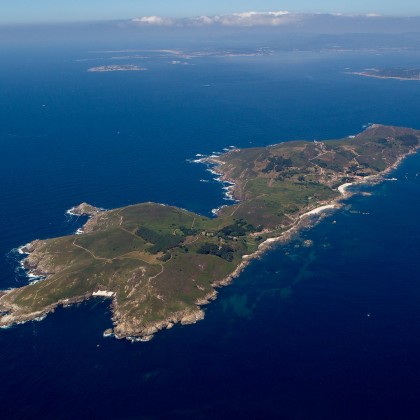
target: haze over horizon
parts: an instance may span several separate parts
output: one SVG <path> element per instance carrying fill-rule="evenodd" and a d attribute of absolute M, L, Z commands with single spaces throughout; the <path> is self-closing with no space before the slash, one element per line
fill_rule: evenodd
<path fill-rule="evenodd" d="M 200 16 L 210 16 L 227 15 L 252 11 L 265 12 L 283 10 L 293 14 L 314 13 L 348 14 L 355 15 L 378 14 L 388 16 L 420 16 L 420 4 L 413 0 L 408 0 L 403 3 L 385 2 L 378 0 L 355 0 L 351 3 L 343 1 L 326 0 L 319 4 L 315 4 L 308 0 L 285 0 L 280 3 L 274 0 L 247 0 L 243 1 L 233 0 L 226 2 L 216 0 L 210 3 L 202 0 L 180 0 L 175 3 L 164 0 L 144 0 L 140 6 L 136 0 L 121 0 L 117 2 L 110 0 L 77 0 L 70 3 L 63 0 L 40 0 L 36 2 L 29 0 L 3 0 L 0 24 L 15 24 L 68 22 L 130 19 L 140 16 L 158 16 L 174 18 L 188 18 Z"/>

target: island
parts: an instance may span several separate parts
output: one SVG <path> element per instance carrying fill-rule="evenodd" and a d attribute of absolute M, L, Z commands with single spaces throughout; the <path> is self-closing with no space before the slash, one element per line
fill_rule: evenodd
<path fill-rule="evenodd" d="M 49 239 L 36 240 L 20 248 L 20 252 L 26 255 L 23 264 L 28 273 L 42 278 L 25 286 L 0 292 L 0 326 L 5 327 L 43 318 L 60 306 L 67 306 L 93 298 L 108 299 L 111 303 L 113 328 L 105 331 L 104 335 L 146 341 L 160 330 L 170 328 L 177 324 L 192 324 L 204 318 L 203 306 L 216 298 L 218 287 L 229 284 L 248 264 L 277 242 L 288 241 L 293 234 L 303 227 L 312 225 L 322 216 L 342 205 L 342 200 L 351 194 L 348 188 L 353 184 L 381 180 L 384 175 L 398 165 L 405 156 L 416 152 L 420 145 L 420 131 L 408 128 L 378 125 L 372 125 L 360 134 L 336 140 L 316 141 L 290 141 L 264 147 L 241 149 L 233 148 L 223 154 L 200 158 L 200 162 L 206 164 L 227 183 L 228 193 L 237 201 L 219 209 L 216 217 L 208 217 L 180 208 L 150 202 L 109 210 L 104 210 L 84 203 L 71 209 L 70 214 L 90 217 L 77 234 Z"/>
<path fill-rule="evenodd" d="M 386 79 L 409 80 L 420 81 L 420 68 L 386 68 L 382 69 L 370 68 L 363 71 L 357 72 L 352 72 L 351 74 L 368 77 Z"/>
<path fill-rule="evenodd" d="M 127 64 L 129 65 L 106 65 L 94 67 L 89 68 L 87 71 L 90 72 L 113 72 L 132 71 L 145 71 L 148 69 L 146 68 L 131 64 Z"/>

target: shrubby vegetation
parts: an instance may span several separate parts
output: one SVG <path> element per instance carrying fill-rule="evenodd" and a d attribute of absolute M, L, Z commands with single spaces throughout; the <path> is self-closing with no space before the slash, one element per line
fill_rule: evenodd
<path fill-rule="evenodd" d="M 147 242 L 153 244 L 148 250 L 150 253 L 155 254 L 159 252 L 165 252 L 180 245 L 185 239 L 185 235 L 181 235 L 167 234 L 159 233 L 144 226 L 140 226 L 135 233 Z"/>
<path fill-rule="evenodd" d="M 391 148 L 392 146 L 388 141 L 386 138 L 384 138 L 380 137 L 382 138 L 377 138 L 375 141 L 379 144 L 386 147 Z"/>
<path fill-rule="evenodd" d="M 167 251 L 162 255 L 162 256 L 157 259 L 163 262 L 165 262 L 171 259 L 171 253 Z"/>
<path fill-rule="evenodd" d="M 274 171 L 279 172 L 288 167 L 292 166 L 292 162 L 291 159 L 287 158 L 283 158 L 282 156 L 272 156 L 267 159 L 268 161 L 266 168 L 261 171 L 264 173 L 268 173 L 274 170 Z"/>
<path fill-rule="evenodd" d="M 238 237 L 247 235 L 248 233 L 256 231 L 255 227 L 251 224 L 247 223 L 244 219 L 239 219 L 234 222 L 236 223 L 223 227 L 217 234 L 217 236 L 223 238 Z"/>
<path fill-rule="evenodd" d="M 400 141 L 403 145 L 408 146 L 415 146 L 419 143 L 418 138 L 414 135 L 409 134 L 405 134 L 405 135 L 398 136 L 396 139 Z"/>
<path fill-rule="evenodd" d="M 185 236 L 196 235 L 198 232 L 198 230 L 193 228 L 188 228 L 185 226 L 180 226 L 179 228 Z"/>
<path fill-rule="evenodd" d="M 224 259 L 227 261 L 231 262 L 233 260 L 234 256 L 234 250 L 233 248 L 229 246 L 224 244 L 220 246 L 217 245 L 213 243 L 206 242 L 199 247 L 197 251 L 198 254 L 214 255 Z"/>

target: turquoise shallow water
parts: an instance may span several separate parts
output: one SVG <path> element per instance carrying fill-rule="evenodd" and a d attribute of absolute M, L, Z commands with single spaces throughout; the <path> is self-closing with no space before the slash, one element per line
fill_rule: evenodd
<path fill-rule="evenodd" d="M 221 290 L 217 301 L 206 307 L 206 320 L 192 326 L 175 328 L 157 335 L 151 342 L 135 344 L 102 338 L 102 331 L 110 325 L 108 304 L 99 300 L 68 309 L 60 309 L 44 320 L 0 331 L 0 412 L 4 417 L 21 418 L 49 417 L 184 418 L 268 417 L 297 419 L 354 418 L 417 418 L 420 383 L 418 353 L 420 349 L 419 225 L 420 159 L 416 156 L 409 158 L 395 174 L 396 180 L 363 189 L 372 194 L 353 196 L 346 207 L 299 236 L 288 245 L 275 248 L 258 261 L 254 261 L 234 284 Z M 231 145 L 243 147 L 299 138 L 314 139 L 338 137 L 356 133 L 369 122 L 419 127 L 419 84 L 360 78 L 343 73 L 345 67 L 372 67 L 413 60 L 413 55 L 284 53 L 269 57 L 208 59 L 197 60 L 194 66 L 173 66 L 152 56 L 147 73 L 86 73 L 87 63 L 73 60 L 91 56 L 84 49 L 75 52 L 35 56 L 23 51 L 9 56 L 1 70 L 0 159 L 0 287 L 5 288 L 26 284 L 12 249 L 30 240 L 74 232 L 83 220 L 65 219 L 64 210 L 82 201 L 108 208 L 149 200 L 176 205 L 206 214 L 223 203 L 223 192 L 204 167 L 187 161 L 199 153 L 207 154 Z M 314 242 L 309 248 L 304 245 L 306 238 Z"/>

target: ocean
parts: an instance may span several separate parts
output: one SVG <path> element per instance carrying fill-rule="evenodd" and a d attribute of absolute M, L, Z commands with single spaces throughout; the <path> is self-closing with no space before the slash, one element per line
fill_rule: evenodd
<path fill-rule="evenodd" d="M 361 188 L 343 207 L 312 228 L 301 232 L 288 245 L 277 246 L 252 263 L 231 286 L 220 289 L 218 299 L 205 307 L 206 318 L 196 324 L 158 333 L 150 343 L 133 343 L 102 337 L 103 331 L 111 326 L 109 302 L 99 299 L 56 311 L 43 320 L 0 330 L 0 418 L 113 418 L 206 419 L 221 418 L 344 419 L 419 419 L 420 371 L 420 226 L 418 222 L 420 203 L 420 155 L 407 158 L 391 176 L 398 180 Z M 172 59 L 148 52 L 137 62 L 149 70 L 137 72 L 86 72 L 89 67 L 115 63 L 108 52 L 95 52 L 81 47 L 66 51 L 3 50 L 0 72 L 0 289 L 19 287 L 29 282 L 20 268 L 16 248 L 32 240 L 74 233 L 86 220 L 66 217 L 65 210 L 84 201 L 108 209 L 150 200 L 175 205 L 209 216 L 215 207 L 226 204 L 221 186 L 203 166 L 191 162 L 196 155 L 222 151 L 226 146 L 253 147 L 296 139 L 316 140 L 354 135 L 370 122 L 420 128 L 420 83 L 372 79 L 348 74 L 348 69 L 359 70 L 369 67 L 413 66 L 420 54 L 411 52 L 278 52 L 270 56 L 242 57 L 204 57 L 187 60 L 190 65 L 171 64 Z M 132 63 L 130 59 L 119 58 L 118 64 Z"/>

